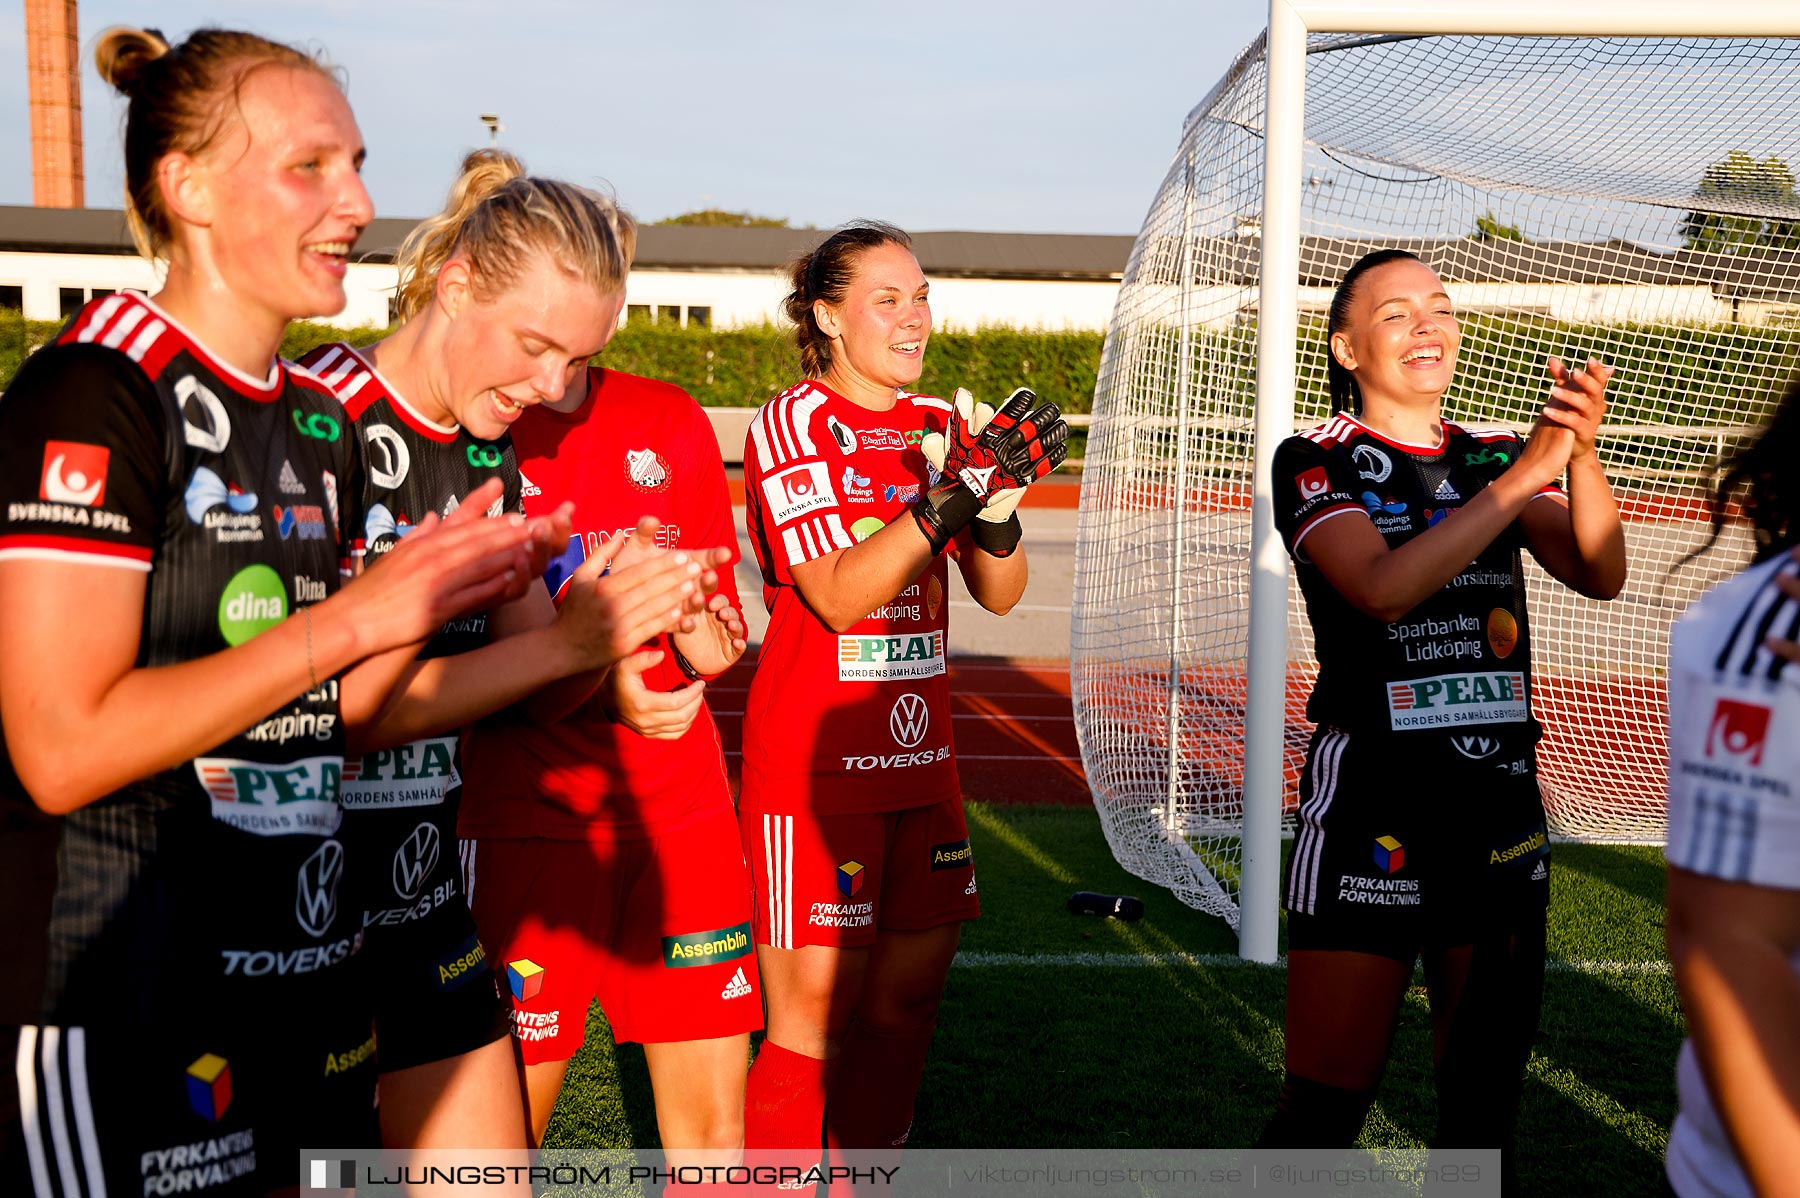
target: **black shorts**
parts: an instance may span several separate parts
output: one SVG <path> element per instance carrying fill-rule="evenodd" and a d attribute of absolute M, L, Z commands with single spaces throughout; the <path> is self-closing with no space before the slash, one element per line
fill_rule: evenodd
<path fill-rule="evenodd" d="M 257 1195 L 302 1184 L 300 1150 L 378 1148 L 374 1040 L 366 1011 L 334 1017 L 329 1010 L 286 1008 L 227 1023 L 221 1011 L 199 1011 L 189 1027 L 0 1027 L 0 1047 L 14 1067 L 8 1070 L 0 1145 L 0 1193 L 45 1198 L 75 1198 L 103 1192 L 115 1195 Z"/>
<path fill-rule="evenodd" d="M 462 896 L 458 894 L 413 927 L 399 934 L 372 934 L 366 948 L 374 1002 L 379 1069 L 385 1073 L 454 1057 L 510 1036 L 507 1008 L 499 999 L 495 974 Z"/>
<path fill-rule="evenodd" d="M 1297 836 L 1282 881 L 1290 949 L 1361 951 L 1411 963 L 1422 951 L 1471 943 L 1484 934 L 1543 922 L 1548 908 L 1550 847 L 1530 743 L 1478 763 L 1458 758 L 1446 747 L 1418 746 L 1390 736 L 1351 734 L 1322 725 L 1314 734 L 1303 775 Z"/>

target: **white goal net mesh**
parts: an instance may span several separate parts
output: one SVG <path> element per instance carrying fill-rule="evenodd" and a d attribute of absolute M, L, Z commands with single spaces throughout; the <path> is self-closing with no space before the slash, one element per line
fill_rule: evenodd
<path fill-rule="evenodd" d="M 1800 367 L 1800 121 L 1795 118 L 1800 42 L 1786 40 L 1313 36 L 1308 40 L 1296 428 L 1320 423 L 1328 409 L 1323 327 L 1334 282 L 1363 253 L 1389 246 L 1416 252 L 1443 277 L 1463 322 L 1460 364 L 1445 415 L 1468 424 L 1526 429 L 1546 396 L 1545 355 L 1597 355 L 1617 366 L 1600 454 L 1624 509 L 1632 574 L 1625 593 L 1610 604 L 1580 599 L 1528 564 L 1542 784 L 1555 832 L 1592 840 L 1660 841 L 1664 834 L 1664 670 L 1669 623 L 1705 588 L 1743 563 L 1750 540 L 1739 526 L 1699 559 L 1671 572 L 1708 534 L 1705 482 L 1712 462 L 1766 415 L 1781 384 Z M 1107 337 L 1086 456 L 1077 540 L 1072 665 L 1077 729 L 1090 785 L 1114 854 L 1130 871 L 1236 923 L 1238 878 L 1266 61 L 1258 41 L 1186 120 L 1180 147 L 1138 236 Z M 1290 587 L 1284 820 L 1290 824 L 1308 726 L 1302 713 L 1316 667 L 1297 587 Z"/>

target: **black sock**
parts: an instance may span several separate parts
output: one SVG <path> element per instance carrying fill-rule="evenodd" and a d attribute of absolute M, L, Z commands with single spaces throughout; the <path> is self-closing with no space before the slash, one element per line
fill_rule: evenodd
<path fill-rule="evenodd" d="M 1288 1072 L 1285 1076 L 1277 1109 L 1265 1127 L 1255 1146 L 1261 1148 L 1351 1147 L 1357 1139 L 1375 1095 L 1373 1090 L 1355 1091 L 1320 1083 Z"/>

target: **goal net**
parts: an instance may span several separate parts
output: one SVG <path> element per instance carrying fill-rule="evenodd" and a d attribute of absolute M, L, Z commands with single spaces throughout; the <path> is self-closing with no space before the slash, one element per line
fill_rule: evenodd
<path fill-rule="evenodd" d="M 1596 355 L 1617 366 L 1599 452 L 1623 508 L 1632 576 L 1616 602 L 1585 601 L 1527 564 L 1542 786 L 1555 833 L 1588 840 L 1661 841 L 1664 824 L 1665 655 L 1670 624 L 1698 594 L 1745 562 L 1750 539 L 1740 526 L 1678 570 L 1708 534 L 1705 482 L 1712 462 L 1765 417 L 1780 386 L 1800 368 L 1800 124 L 1793 115 L 1800 46 L 1796 40 L 1311 35 L 1307 39 L 1295 427 L 1312 427 L 1327 414 L 1324 320 L 1336 279 L 1364 252 L 1391 246 L 1417 253 L 1443 277 L 1463 323 L 1459 366 L 1444 412 L 1464 424 L 1527 429 L 1547 394 L 1545 355 Z M 1181 143 L 1135 244 L 1105 344 L 1081 486 L 1071 655 L 1077 730 L 1093 795 L 1114 854 L 1129 871 L 1237 924 L 1267 61 L 1259 39 L 1185 121 Z M 1317 667 L 1298 589 L 1289 585 L 1283 826 L 1290 826 L 1309 725 L 1303 709 Z"/>

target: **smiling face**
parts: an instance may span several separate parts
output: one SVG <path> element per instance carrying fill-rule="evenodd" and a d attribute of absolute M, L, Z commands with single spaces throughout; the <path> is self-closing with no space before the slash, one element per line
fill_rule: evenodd
<path fill-rule="evenodd" d="M 600 294 L 592 284 L 565 270 L 547 253 L 534 253 L 514 283 L 495 294 L 484 294 L 474 286 L 467 258 L 453 257 L 440 272 L 439 295 L 450 322 L 445 341 L 445 393 L 449 418 L 480 439 L 496 439 L 532 404 L 558 400 L 578 369 L 607 344 L 616 328 L 621 297 Z"/>
<path fill-rule="evenodd" d="M 1370 397 L 1404 403 L 1438 399 L 1453 379 L 1461 332 L 1449 298 L 1436 274 L 1421 261 L 1402 259 L 1369 269 L 1357 282 L 1344 326 L 1331 335 L 1331 349 L 1340 364 L 1352 373 L 1366 402 Z"/>
<path fill-rule="evenodd" d="M 331 79 L 316 69 L 271 65 L 252 70 L 240 82 L 235 107 L 229 95 L 220 99 L 230 113 L 219 137 L 193 160 L 186 182 L 204 226 L 190 233 L 205 240 L 205 249 L 237 303 L 262 309 L 279 321 L 338 313 L 346 304 L 344 281 L 350 250 L 374 213 L 359 173 L 364 155 L 363 142 L 348 103 Z"/>
<path fill-rule="evenodd" d="M 916 382 L 922 372 L 923 354 L 932 327 L 928 285 L 913 254 L 905 246 L 889 243 L 866 249 L 857 259 L 841 305 L 815 304 L 814 313 L 822 331 L 832 339 L 832 363 L 825 380 L 847 395 L 859 385 L 892 391 Z"/>

